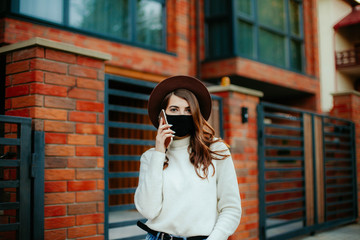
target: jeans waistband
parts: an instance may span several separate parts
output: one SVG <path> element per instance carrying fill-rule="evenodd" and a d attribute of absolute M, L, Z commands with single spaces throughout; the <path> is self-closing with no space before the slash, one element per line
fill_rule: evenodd
<path fill-rule="evenodd" d="M 202 236 L 184 237 L 179 237 L 173 236 L 170 234 L 153 230 L 143 223 L 139 221 L 138 220 L 137 224 L 140 228 L 149 233 L 157 237 L 161 240 L 203 240 L 207 238 L 209 236 Z"/>

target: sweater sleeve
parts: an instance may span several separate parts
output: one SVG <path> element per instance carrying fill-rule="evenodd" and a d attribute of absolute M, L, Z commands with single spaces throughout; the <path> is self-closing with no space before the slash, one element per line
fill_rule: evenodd
<path fill-rule="evenodd" d="M 212 232 L 208 238 L 208 240 L 226 240 L 229 236 L 233 234 L 239 225 L 242 211 L 241 206 L 241 202 L 238 185 L 237 178 L 234 166 L 230 153 L 225 144 L 221 143 L 216 143 L 220 149 L 218 150 L 226 149 L 225 153 L 230 155 L 229 157 L 223 160 L 215 160 L 217 165 L 216 173 L 217 177 L 217 188 L 218 208 L 219 216 Z"/>
<path fill-rule="evenodd" d="M 165 159 L 165 154 L 154 150 L 149 150 L 143 154 L 140 159 L 141 163 L 140 168 L 139 181 L 138 186 L 135 193 L 135 205 L 137 209 L 145 218 L 149 219 L 153 219 L 157 217 L 161 211 L 163 198 L 163 185 L 162 181 L 163 177 L 163 166 Z"/>

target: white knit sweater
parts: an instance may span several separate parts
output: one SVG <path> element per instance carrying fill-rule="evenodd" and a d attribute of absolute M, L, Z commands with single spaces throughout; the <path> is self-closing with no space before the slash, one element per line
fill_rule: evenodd
<path fill-rule="evenodd" d="M 209 240 L 226 240 L 236 229 L 240 221 L 241 215 L 241 203 L 236 175 L 231 156 L 224 160 L 212 160 L 215 167 L 215 174 L 213 177 L 213 167 L 209 167 L 208 179 L 201 179 L 196 173 L 193 165 L 190 163 L 188 149 L 190 137 L 187 138 L 173 141 L 166 154 L 169 159 L 169 166 L 163 171 L 163 165 L 165 161 L 165 154 L 157 151 L 153 148 L 147 151 L 142 155 L 139 180 L 139 184 L 135 194 L 135 204 L 138 211 L 148 220 L 146 224 L 153 230 L 164 232 L 177 236 L 190 237 L 190 236 L 207 235 Z M 211 145 L 211 150 L 226 150 L 225 154 L 230 154 L 225 144 L 220 141 Z"/>

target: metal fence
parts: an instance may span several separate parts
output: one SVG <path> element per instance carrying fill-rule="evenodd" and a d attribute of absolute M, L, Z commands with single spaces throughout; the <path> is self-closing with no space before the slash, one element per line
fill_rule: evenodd
<path fill-rule="evenodd" d="M 44 136 L 43 132 L 32 132 L 31 127 L 31 119 L 27 118 L 4 116 L 0 116 L 0 213 L 0 239 L 14 240 L 39 239 L 43 239 L 44 235 Z"/>
<path fill-rule="evenodd" d="M 334 226 L 355 220 L 357 216 L 356 165 L 355 153 L 354 124 L 350 121 L 274 104 L 262 102 L 258 106 L 259 154 L 260 239 L 287 239 L 292 237 L 317 231 L 323 228 Z"/>

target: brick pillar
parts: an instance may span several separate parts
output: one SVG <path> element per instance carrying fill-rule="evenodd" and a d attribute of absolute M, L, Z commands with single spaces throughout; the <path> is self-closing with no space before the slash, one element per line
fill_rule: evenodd
<path fill-rule="evenodd" d="M 14 116 L 31 117 L 33 121 L 33 129 L 45 132 L 45 225 L 45 239 L 66 239 L 82 237 L 87 237 L 93 239 L 104 239 L 104 173 L 103 169 L 104 161 L 103 141 L 104 127 L 104 61 L 109 59 L 109 55 L 43 39 L 35 38 L 27 41 L 0 48 L 0 52 L 6 53 L 6 65 L 5 114 Z"/>
<path fill-rule="evenodd" d="M 262 92 L 231 85 L 223 87 L 221 86 L 209 87 L 209 91 L 223 98 L 224 137 L 225 142 L 229 144 L 232 156 L 237 174 L 242 204 L 242 215 L 241 222 L 235 234 L 228 239 L 232 240 L 249 239 L 258 239 L 259 235 L 259 210 L 258 187 L 258 156 L 257 149 L 258 145 L 257 132 L 257 115 L 256 108 L 259 102 L 259 97 L 263 96 Z M 248 123 L 242 123 L 241 114 L 241 107 L 248 107 Z"/>
<path fill-rule="evenodd" d="M 331 115 L 336 117 L 343 118 L 353 121 L 355 125 L 355 135 L 356 147 L 357 177 L 358 201 L 358 206 L 360 206 L 360 92 L 354 91 L 349 92 L 339 93 L 333 94 L 333 108 L 330 113 Z M 359 209 L 359 216 L 360 214 L 360 207 Z"/>

